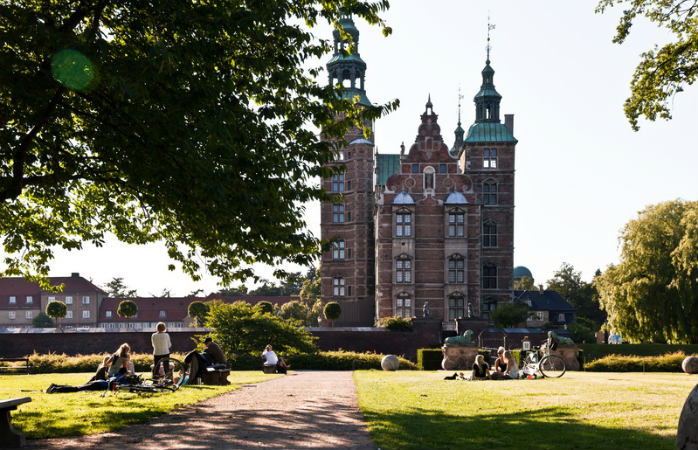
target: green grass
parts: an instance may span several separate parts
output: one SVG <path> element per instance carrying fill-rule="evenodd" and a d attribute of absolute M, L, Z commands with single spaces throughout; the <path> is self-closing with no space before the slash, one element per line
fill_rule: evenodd
<path fill-rule="evenodd" d="M 696 377 L 679 374 L 605 373 L 569 372 L 559 379 L 551 379 L 467 382 L 444 380 L 445 372 L 396 372 L 362 371 L 355 373 L 360 406 L 375 444 L 382 449 L 611 449 L 674 449 L 678 417 L 686 397 L 696 383 Z"/>
<path fill-rule="evenodd" d="M 48 394 L 43 392 L 51 383 L 73 385 L 79 385 L 87 381 L 91 375 L 83 373 L 63 374 L 7 375 L 0 376 L 0 399 L 23 397 L 32 397 L 32 402 L 21 405 L 17 410 L 12 412 L 12 421 L 16 428 L 24 432 L 29 439 L 81 435 L 113 431 L 130 424 L 143 422 L 153 417 L 187 405 L 237 389 L 242 384 L 251 383 L 274 378 L 280 375 L 266 375 L 258 371 L 231 372 L 229 379 L 232 384 L 227 386 L 186 386 L 175 392 L 144 395 L 119 391 L 115 396 L 110 391 L 105 397 L 101 397 L 103 392 L 87 392 Z"/>

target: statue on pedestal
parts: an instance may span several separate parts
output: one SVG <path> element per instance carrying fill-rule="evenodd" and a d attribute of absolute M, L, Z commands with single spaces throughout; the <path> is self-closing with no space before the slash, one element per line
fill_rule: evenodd
<path fill-rule="evenodd" d="M 466 312 L 466 318 L 470 319 L 474 317 L 473 309 L 472 304 L 469 300 L 467 303 Z"/>
<path fill-rule="evenodd" d="M 429 306 L 429 302 L 427 301 L 426 300 L 423 306 L 423 318 L 425 319 L 429 319 L 430 311 Z"/>

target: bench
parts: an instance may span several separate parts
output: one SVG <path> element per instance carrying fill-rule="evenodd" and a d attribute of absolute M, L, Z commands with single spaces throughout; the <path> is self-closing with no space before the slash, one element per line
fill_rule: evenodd
<path fill-rule="evenodd" d="M 30 402 L 32 398 L 26 397 L 12 399 L 0 400 L 0 448 L 13 448 L 20 447 L 25 445 L 25 438 L 24 434 L 15 430 L 11 423 L 11 418 L 10 411 L 17 409 L 17 406 L 21 404 Z"/>
<path fill-rule="evenodd" d="M 263 373 L 268 374 L 275 374 L 276 372 L 276 366 L 272 365 L 263 365 Z"/>
<path fill-rule="evenodd" d="M 0 358 L 0 362 L 23 362 L 24 365 L 0 366 L 0 370 L 4 370 L 8 371 L 13 370 L 25 370 L 28 375 L 31 370 L 31 365 L 29 357 L 22 357 L 20 358 Z"/>
<path fill-rule="evenodd" d="M 202 375 L 201 380 L 204 385 L 226 385 L 230 384 L 227 378 L 230 374 L 230 369 L 226 368 L 221 368 L 207 367 L 205 371 Z"/>

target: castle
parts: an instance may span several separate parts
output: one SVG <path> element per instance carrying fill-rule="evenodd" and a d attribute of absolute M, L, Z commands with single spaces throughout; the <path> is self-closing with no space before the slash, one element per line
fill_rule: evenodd
<path fill-rule="evenodd" d="M 337 301 L 342 306 L 342 315 L 336 324 L 348 326 L 372 326 L 377 319 L 390 316 L 423 317 L 426 311 L 430 319 L 440 319 L 445 328 L 451 328 L 455 318 L 472 316 L 487 319 L 498 304 L 513 302 L 514 181 L 516 140 L 513 134 L 513 115 L 505 115 L 503 124 L 500 118 L 501 95 L 495 89 L 488 51 L 480 89 L 475 96 L 475 118 L 466 135 L 459 116 L 453 146 L 445 144 L 430 97 L 420 118 L 414 143 L 407 149 L 403 143 L 399 154 L 377 154 L 373 135 L 366 139 L 361 130 L 355 128 L 345 135 L 346 146 L 339 150 L 331 166 L 345 166 L 345 172 L 323 180 L 323 187 L 330 194 L 342 194 L 341 201 L 321 203 L 321 237 L 332 242 L 331 250 L 321 256 L 321 294 L 324 302 Z M 353 40 L 355 51 L 351 54 L 341 51 L 348 45 L 338 31 L 334 32 L 334 53 L 327 65 L 330 83 L 340 83 L 349 97 L 364 105 L 370 105 L 365 88 L 366 64 L 359 55 L 359 32 L 351 18 L 343 18 L 341 24 Z"/>

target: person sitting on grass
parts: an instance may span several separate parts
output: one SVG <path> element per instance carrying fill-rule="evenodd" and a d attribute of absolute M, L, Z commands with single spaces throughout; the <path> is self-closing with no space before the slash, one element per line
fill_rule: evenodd
<path fill-rule="evenodd" d="M 508 378 L 513 379 L 518 379 L 519 375 L 519 369 L 516 360 L 513 356 L 510 351 L 505 351 L 504 358 L 507 364 L 506 369 L 504 373 Z"/>
<path fill-rule="evenodd" d="M 107 375 L 111 362 L 111 355 L 106 355 L 98 367 L 96 372 L 88 382 L 80 386 L 58 385 L 52 383 L 46 391 L 48 393 L 64 393 L 84 391 L 92 391 L 105 390 L 108 388 Z"/>
<path fill-rule="evenodd" d="M 107 378 L 111 378 L 118 374 L 122 369 L 125 369 L 123 373 L 127 373 L 129 369 L 130 355 L 130 347 L 127 343 L 123 343 L 111 357 L 111 365 L 109 369 L 107 374 Z"/>
<path fill-rule="evenodd" d="M 291 366 L 286 364 L 284 360 L 276 355 L 272 348 L 271 344 L 268 344 L 262 354 L 262 358 L 264 359 L 264 366 L 271 367 L 269 366 L 274 366 L 277 373 L 285 374 Z"/>
<path fill-rule="evenodd" d="M 473 365 L 472 370 L 471 380 L 485 380 L 489 379 L 490 374 L 489 365 L 485 361 L 483 355 L 478 354 Z"/>

